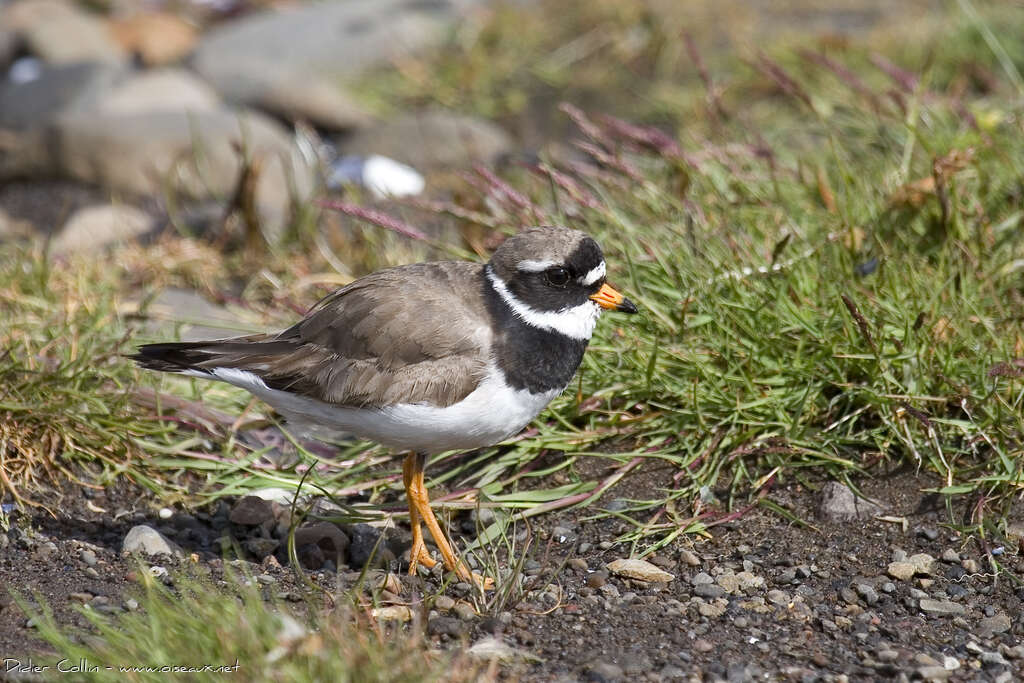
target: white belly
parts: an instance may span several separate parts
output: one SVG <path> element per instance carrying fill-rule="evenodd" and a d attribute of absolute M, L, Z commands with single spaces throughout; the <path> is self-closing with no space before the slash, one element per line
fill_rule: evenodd
<path fill-rule="evenodd" d="M 411 450 L 428 455 L 451 450 L 479 448 L 497 443 L 519 432 L 565 387 L 537 394 L 509 387 L 496 369 L 492 369 L 480 386 L 461 401 L 448 407 L 441 408 L 420 404 L 402 404 L 380 408 L 348 408 L 270 388 L 258 377 L 250 372 L 226 368 L 217 368 L 212 371 L 216 378 L 245 389 L 264 400 L 289 419 L 348 432 L 398 450 Z M 209 377 L 206 373 L 190 372 L 195 376 Z"/>

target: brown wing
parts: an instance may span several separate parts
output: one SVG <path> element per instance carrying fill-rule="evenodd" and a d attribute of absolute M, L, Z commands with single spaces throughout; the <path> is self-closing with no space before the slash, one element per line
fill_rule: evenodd
<path fill-rule="evenodd" d="M 491 332 L 479 292 L 482 285 L 481 265 L 461 262 L 439 262 L 396 267 L 366 276 L 327 297 L 303 320 L 282 333 L 191 344 L 161 344 L 142 347 L 137 359 L 148 367 L 166 370 L 232 368 L 247 370 L 262 378 L 267 385 L 335 404 L 355 406 L 383 406 L 401 403 L 422 403 L 443 407 L 459 401 L 473 390 L 486 371 Z"/>

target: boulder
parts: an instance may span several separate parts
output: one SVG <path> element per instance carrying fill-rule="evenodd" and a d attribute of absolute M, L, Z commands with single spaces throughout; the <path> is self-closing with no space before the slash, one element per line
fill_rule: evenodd
<path fill-rule="evenodd" d="M 430 168 L 464 166 L 476 163 L 492 164 L 513 149 L 512 140 L 504 131 L 492 123 L 470 116 L 433 110 L 405 114 L 393 119 L 357 132 L 341 142 L 340 149 L 344 154 L 361 156 L 380 155 L 394 159 L 421 170 Z"/>
<path fill-rule="evenodd" d="M 152 216 L 141 210 L 132 206 L 111 204 L 91 206 L 80 209 L 73 214 L 55 236 L 50 245 L 51 254 L 58 255 L 96 251 L 108 246 L 128 241 L 149 233 L 154 228 L 155 222 Z"/>

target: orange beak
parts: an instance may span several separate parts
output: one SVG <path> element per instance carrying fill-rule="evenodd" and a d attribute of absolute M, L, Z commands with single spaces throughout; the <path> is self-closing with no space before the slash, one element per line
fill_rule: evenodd
<path fill-rule="evenodd" d="M 604 309 L 633 314 L 638 313 L 636 306 L 619 292 L 605 282 L 597 293 L 589 297 L 593 301 Z"/>

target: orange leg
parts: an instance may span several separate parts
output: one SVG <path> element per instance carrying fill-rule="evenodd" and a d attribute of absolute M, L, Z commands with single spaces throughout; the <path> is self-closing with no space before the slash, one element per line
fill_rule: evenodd
<path fill-rule="evenodd" d="M 455 572 L 461 579 L 473 582 L 486 589 L 493 588 L 493 580 L 473 573 L 458 559 L 432 511 L 424 478 L 425 456 L 411 453 L 406 457 L 403 467 L 403 476 L 408 499 L 413 535 L 413 545 L 410 554 L 410 573 L 414 573 L 418 563 L 422 562 L 425 566 L 432 567 L 436 562 L 427 554 L 420 527 L 421 520 L 425 524 L 440 552 L 446 568 Z"/>

